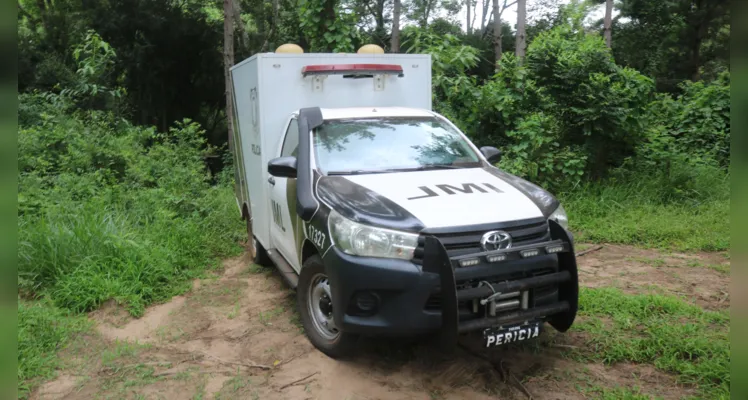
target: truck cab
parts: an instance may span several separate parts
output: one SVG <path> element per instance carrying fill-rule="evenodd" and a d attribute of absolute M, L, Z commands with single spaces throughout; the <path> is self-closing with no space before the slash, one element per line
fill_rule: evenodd
<path fill-rule="evenodd" d="M 536 338 L 548 323 L 561 332 L 571 327 L 577 310 L 578 285 L 572 238 L 564 209 L 550 193 L 529 182 L 495 167 L 502 153 L 494 147 L 477 148 L 450 120 L 431 110 L 429 55 L 388 55 L 288 54 L 270 53 L 255 56 L 232 69 L 237 124 L 232 142 L 237 178 L 237 203 L 248 228 L 250 251 L 256 263 L 276 267 L 290 286 L 296 288 L 300 316 L 307 336 L 315 347 L 334 358 L 351 354 L 359 336 L 384 335 L 390 336 L 439 335 L 445 346 L 453 346 L 461 333 L 480 332 L 486 348 Z"/>

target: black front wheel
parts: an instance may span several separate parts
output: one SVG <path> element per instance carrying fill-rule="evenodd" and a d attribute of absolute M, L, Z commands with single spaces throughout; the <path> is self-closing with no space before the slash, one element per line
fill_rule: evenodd
<path fill-rule="evenodd" d="M 333 306 L 329 280 L 325 274 L 323 262 L 318 255 L 314 255 L 305 261 L 302 267 L 297 292 L 297 301 L 302 324 L 309 340 L 316 348 L 332 358 L 341 358 L 352 354 L 358 339 L 357 335 L 341 331 L 335 322 L 333 314 Z"/>

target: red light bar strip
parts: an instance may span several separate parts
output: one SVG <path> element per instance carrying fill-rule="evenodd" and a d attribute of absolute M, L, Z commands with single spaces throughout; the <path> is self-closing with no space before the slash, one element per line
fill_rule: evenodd
<path fill-rule="evenodd" d="M 311 75 L 338 75 L 342 74 L 359 75 L 397 75 L 400 77 L 404 76 L 403 70 L 400 65 L 390 64 L 330 64 L 328 65 L 310 65 L 302 68 L 302 75 L 305 77 Z"/>

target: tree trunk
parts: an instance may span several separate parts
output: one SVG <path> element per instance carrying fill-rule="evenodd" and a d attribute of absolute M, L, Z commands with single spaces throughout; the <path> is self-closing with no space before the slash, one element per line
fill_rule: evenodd
<path fill-rule="evenodd" d="M 606 7 L 604 21 L 604 37 L 607 48 L 611 48 L 612 44 L 612 20 L 613 0 L 606 0 Z"/>
<path fill-rule="evenodd" d="M 393 13 L 392 31 L 391 42 L 391 53 L 400 53 L 400 20 L 401 4 L 401 0 L 394 0 Z"/>
<path fill-rule="evenodd" d="M 694 18 L 691 19 L 690 23 L 693 30 L 693 34 L 690 45 L 691 49 L 691 80 L 695 82 L 701 79 L 700 69 L 701 63 L 701 56 L 700 52 L 703 41 L 706 38 L 710 21 L 714 18 L 714 13 L 718 7 L 710 6 L 711 2 L 695 1 L 696 10 L 693 14 Z"/>
<path fill-rule="evenodd" d="M 472 0 L 466 0 L 467 13 L 466 20 L 466 30 L 468 35 L 472 34 L 471 33 L 471 4 Z"/>
<path fill-rule="evenodd" d="M 421 23 L 421 27 L 424 28 L 428 25 L 428 21 L 433 5 L 433 1 L 429 0 L 426 2 L 426 6 L 423 15 L 423 19 Z"/>
<path fill-rule="evenodd" d="M 336 0 L 326 0 L 324 3 L 323 13 L 322 17 L 325 23 L 320 32 L 319 37 L 323 37 L 324 33 L 329 31 L 330 25 L 334 24 L 336 17 L 335 7 L 337 2 Z M 321 52 L 333 52 L 334 47 L 337 43 L 329 43 L 325 40 L 324 49 L 320 49 Z"/>
<path fill-rule="evenodd" d="M 384 12 L 385 0 L 377 0 L 375 6 L 375 28 L 375 34 L 377 42 L 385 40 L 386 36 L 385 20 L 384 16 Z"/>
<path fill-rule="evenodd" d="M 246 51 L 248 48 L 249 36 L 244 28 L 244 24 L 241 18 L 241 13 L 240 2 L 238 1 L 231 0 L 233 8 L 232 23 L 235 23 L 239 34 L 239 43 L 240 51 Z M 232 57 L 232 65 L 233 63 L 233 55 Z"/>
<path fill-rule="evenodd" d="M 472 11 L 472 18 L 470 22 L 471 29 L 474 30 L 475 26 L 475 22 L 477 15 L 477 1 L 476 1 L 473 6 Z"/>
<path fill-rule="evenodd" d="M 501 41 L 502 37 L 501 26 L 501 11 L 502 11 L 499 7 L 498 0 L 492 0 L 493 4 L 493 16 L 494 20 L 493 35 L 493 40 L 495 59 L 495 64 L 497 69 L 502 55 L 502 45 Z"/>
<path fill-rule="evenodd" d="M 482 32 L 485 32 L 486 28 L 486 19 L 489 14 L 488 12 L 489 6 L 489 2 L 486 0 L 482 0 L 482 6 L 481 29 Z M 489 21 L 490 23 L 490 18 Z"/>
<path fill-rule="evenodd" d="M 700 49 L 702 40 L 698 33 L 692 44 L 691 57 L 692 72 L 691 76 L 691 80 L 695 82 L 700 80 Z M 698 29 L 701 30 L 701 28 Z"/>
<path fill-rule="evenodd" d="M 525 57 L 526 43 L 526 31 L 525 27 L 526 23 L 526 0 L 518 0 L 517 20 L 516 41 L 516 55 L 519 59 L 523 59 Z"/>
<path fill-rule="evenodd" d="M 224 0 L 224 62 L 225 93 L 226 99 L 226 110 L 227 122 L 228 140 L 230 151 L 233 151 L 234 117 L 233 90 L 230 69 L 234 64 L 234 11 L 233 0 Z"/>

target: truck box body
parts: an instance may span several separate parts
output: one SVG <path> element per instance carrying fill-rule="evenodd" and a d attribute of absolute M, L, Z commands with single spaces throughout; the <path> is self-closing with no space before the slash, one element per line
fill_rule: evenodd
<path fill-rule="evenodd" d="M 231 70 L 235 100 L 236 131 L 233 140 L 235 147 L 240 146 L 241 150 L 235 159 L 243 163 L 237 177 L 237 199 L 239 207 L 247 206 L 254 223 L 254 234 L 259 242 L 265 246 L 270 244 L 269 220 L 272 215 L 266 182 L 267 166 L 275 150 L 279 148 L 291 113 L 304 107 L 318 107 L 325 108 L 397 106 L 432 110 L 431 87 L 431 55 L 387 54 L 362 55 L 358 54 L 293 54 L 261 53 L 234 66 Z M 404 76 L 382 75 L 383 87 L 376 88 L 378 80 L 345 78 L 341 75 L 330 75 L 320 79 L 315 75 L 304 77 L 301 70 L 306 66 L 333 64 L 395 64 L 402 67 Z"/>

